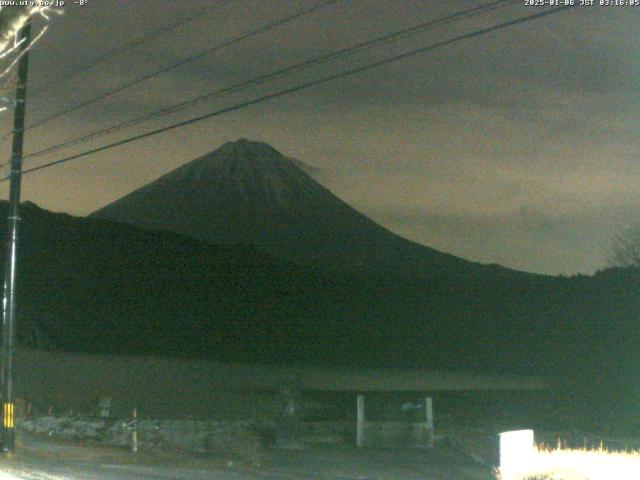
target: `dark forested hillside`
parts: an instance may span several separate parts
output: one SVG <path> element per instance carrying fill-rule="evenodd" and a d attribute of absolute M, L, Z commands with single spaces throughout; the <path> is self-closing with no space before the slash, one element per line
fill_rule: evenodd
<path fill-rule="evenodd" d="M 640 275 L 635 270 L 609 270 L 592 277 L 569 278 L 482 273 L 442 273 L 418 280 L 386 274 L 326 273 L 272 257 L 248 246 L 211 245 L 166 232 L 152 232 L 111 222 L 50 213 L 26 203 L 22 210 L 21 239 L 19 263 L 19 336 L 23 341 L 42 346 L 72 350 L 147 353 L 266 362 L 301 362 L 514 371 L 549 374 L 566 382 L 624 382 L 635 373 L 638 338 L 637 315 L 640 305 Z M 0 204 L 0 219 L 6 218 L 6 204 Z"/>

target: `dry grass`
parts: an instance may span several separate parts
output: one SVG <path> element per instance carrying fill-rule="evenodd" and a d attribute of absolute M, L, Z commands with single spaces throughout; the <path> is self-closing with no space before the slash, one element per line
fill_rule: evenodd
<path fill-rule="evenodd" d="M 138 407 L 140 415 L 158 418 L 172 418 L 183 415 L 206 418 L 269 418 L 273 417 L 274 393 L 279 386 L 292 376 L 299 378 L 302 390 L 318 392 L 370 392 L 464 390 L 529 390 L 544 386 L 539 379 L 525 377 L 439 371 L 350 368 L 335 368 L 299 365 L 287 366 L 248 364 L 188 359 L 43 351 L 21 347 L 16 350 L 16 390 L 19 395 L 29 399 L 40 413 L 46 413 L 51 405 L 55 413 L 65 412 L 70 410 L 97 413 L 98 400 L 103 397 L 113 398 L 112 415 L 127 416 L 134 406 Z"/>
<path fill-rule="evenodd" d="M 540 446 L 534 453 L 525 472 L 512 478 L 506 478 L 502 480 L 637 480 L 640 476 L 640 451 L 622 452 L 614 452 L 601 448 L 597 450 L 579 449 L 549 449 Z"/>

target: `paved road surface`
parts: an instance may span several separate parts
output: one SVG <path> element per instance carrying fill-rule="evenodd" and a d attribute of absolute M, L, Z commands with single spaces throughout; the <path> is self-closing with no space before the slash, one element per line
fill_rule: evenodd
<path fill-rule="evenodd" d="M 489 469 L 479 465 L 460 452 L 445 445 L 438 446 L 432 451 L 418 451 L 391 449 L 358 449 L 354 447 L 321 447 L 298 450 L 271 449 L 264 457 L 261 468 L 252 468 L 236 465 L 226 468 L 224 462 L 211 466 L 201 466 L 180 456 L 180 466 L 173 461 L 159 466 L 156 461 L 143 464 L 129 461 L 122 463 L 110 456 L 93 456 L 94 447 L 61 445 L 54 442 L 28 440 L 24 442 L 24 446 L 20 454 L 10 459 L 0 458 L 0 480 L 245 480 L 416 480 L 494 480 Z"/>
<path fill-rule="evenodd" d="M 106 465 L 87 463 L 44 461 L 29 460 L 15 464 L 2 466 L 0 473 L 0 480 L 123 480 L 127 479 L 156 480 L 248 480 L 254 477 L 234 472 L 194 470 L 165 467 L 158 467 L 123 465 Z"/>

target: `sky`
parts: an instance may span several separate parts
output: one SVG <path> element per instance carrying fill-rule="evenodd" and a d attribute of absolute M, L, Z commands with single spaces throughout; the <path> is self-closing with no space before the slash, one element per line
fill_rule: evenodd
<path fill-rule="evenodd" d="M 581 6 L 482 35 L 270 100 L 165 133 L 23 176 L 23 198 L 50 210 L 84 216 L 225 143 L 242 137 L 262 141 L 319 169 L 317 179 L 345 201 L 389 229 L 416 242 L 475 261 L 546 274 L 589 274 L 606 267 L 613 236 L 640 219 L 640 136 L 640 6 L 593 6 Z M 49 29 L 31 52 L 27 108 L 27 126 L 149 74 L 311 6 L 321 0 L 135 0 L 89 0 L 81 7 L 68 0 L 62 15 L 50 14 Z M 339 0 L 313 12 L 209 54 L 27 131 L 24 144 L 27 154 L 145 114 L 355 44 L 486 3 L 490 1 Z M 190 108 L 42 157 L 25 158 L 25 169 L 290 87 L 543 10 L 521 0 L 483 14 L 442 25 L 348 57 L 229 95 L 195 104 Z M 0 132 L 10 132 L 12 119 L 6 111 L 0 119 Z M 160 35 L 153 33 L 190 17 L 196 18 Z M 8 198 L 8 183 L 0 183 L 0 198 Z M 8 160 L 11 146 L 4 141 L 2 153 Z"/>

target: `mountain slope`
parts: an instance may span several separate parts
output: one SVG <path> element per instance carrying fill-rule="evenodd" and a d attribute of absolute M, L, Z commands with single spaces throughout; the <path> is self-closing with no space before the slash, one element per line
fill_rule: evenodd
<path fill-rule="evenodd" d="M 495 267 L 484 267 L 406 240 L 385 229 L 352 208 L 314 180 L 300 166 L 300 162 L 286 157 L 268 145 L 242 139 L 224 146 L 171 172 L 92 214 L 91 216 L 149 228 L 176 232 L 203 241 L 219 244 L 250 244 L 277 256 L 294 260 L 299 263 L 332 269 L 347 269 L 427 274 L 441 272 L 467 273 L 471 270 L 501 270 Z"/>
<path fill-rule="evenodd" d="M 49 213 L 32 204 L 22 204 L 18 266 L 18 334 L 21 340 L 40 347 L 70 350 L 169 355 L 271 363 L 296 362 L 349 365 L 409 366 L 433 368 L 487 369 L 509 369 L 516 365 L 506 349 L 498 362 L 489 342 L 505 342 L 496 332 L 508 319 L 509 303 L 500 306 L 486 294 L 492 291 L 533 286 L 502 281 L 479 288 L 476 283 L 452 282 L 426 285 L 398 282 L 395 277 L 324 272 L 275 259 L 248 246 L 213 245 L 169 232 L 150 231 L 109 221 Z M 0 201 L 0 232 L 6 229 L 7 204 Z M 524 355 L 517 368 L 527 367 Z M 478 322 L 471 310 L 485 318 Z M 0 254 L 4 255 L 5 244 L 0 244 Z"/>
<path fill-rule="evenodd" d="M 30 204 L 23 205 L 18 264 L 18 336 L 23 342 L 55 349 L 193 357 L 263 363 L 309 363 L 313 364 L 519 372 L 553 375 L 565 390 L 577 386 L 607 398 L 627 399 L 637 393 L 637 313 L 640 309 L 640 270 L 610 270 L 591 277 L 566 278 L 525 276 L 440 277 L 437 281 L 416 281 L 391 275 L 327 272 L 280 261 L 246 246 L 213 245 L 168 232 L 154 232 L 117 223 L 50 213 Z M 7 204 L 0 201 L 0 232 L 6 231 Z M 4 255 L 5 243 L 1 242 L 0 254 Z"/>

